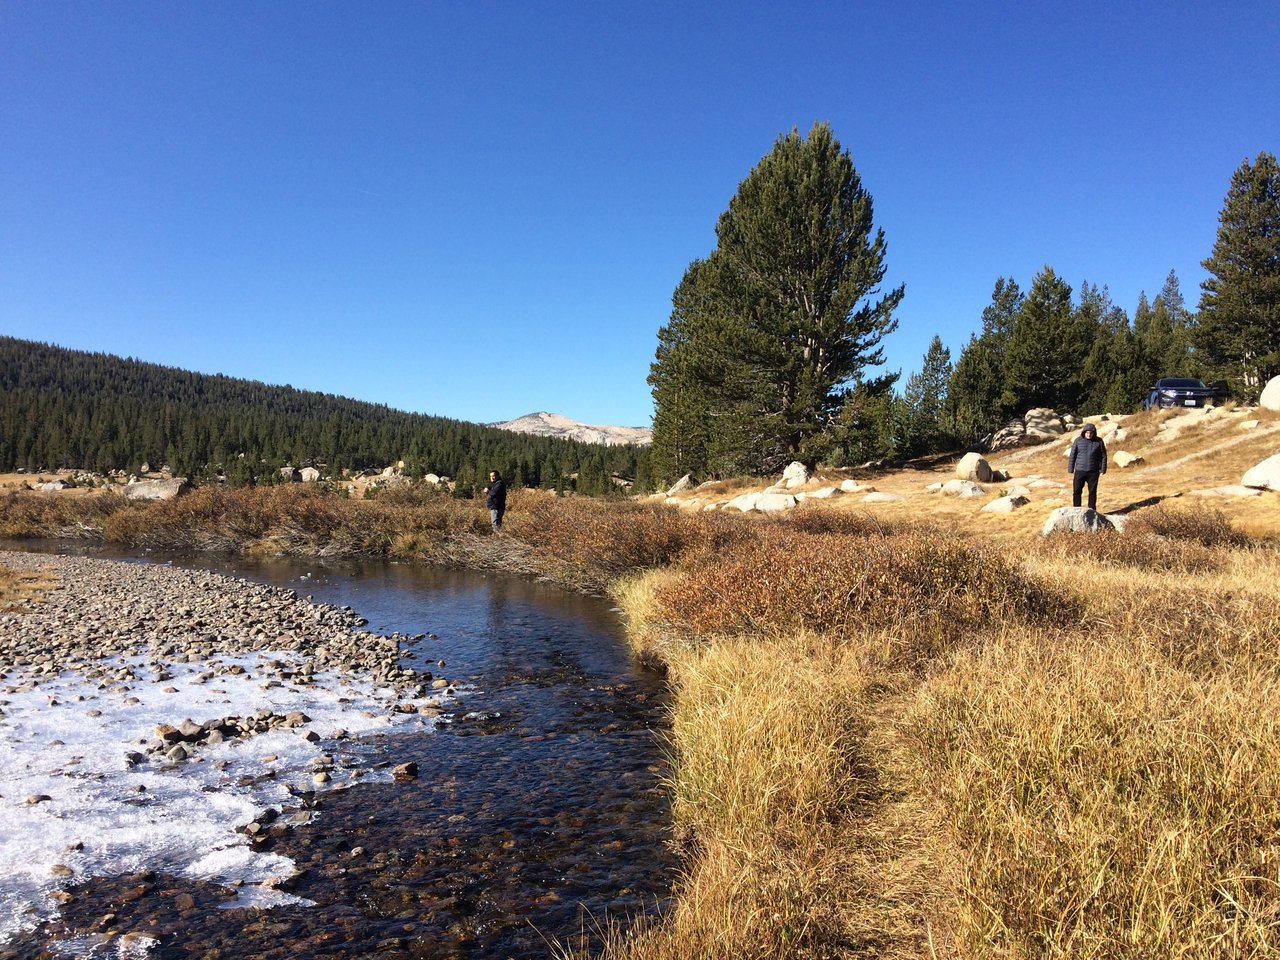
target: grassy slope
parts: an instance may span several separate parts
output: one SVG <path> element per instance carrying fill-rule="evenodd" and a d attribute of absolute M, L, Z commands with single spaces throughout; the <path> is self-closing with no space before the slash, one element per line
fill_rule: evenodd
<path fill-rule="evenodd" d="M 863 519 L 863 531 L 833 535 L 811 553 L 793 531 L 749 568 L 721 577 L 730 562 L 635 577 L 619 589 L 638 644 L 661 648 L 677 685 L 675 811 L 692 851 L 679 905 L 663 925 L 616 943 L 610 955 L 638 960 L 681 957 L 1259 957 L 1280 954 L 1280 652 L 1279 496 L 1202 501 L 1189 491 L 1238 482 L 1243 471 L 1280 448 L 1273 414 L 1240 444 L 1236 425 L 1198 424 L 1171 442 L 1154 441 L 1166 413 L 1132 418 L 1123 448 L 1142 453 L 1147 463 L 1104 478 L 1103 509 L 1163 497 L 1164 506 L 1138 510 L 1127 535 L 1041 540 L 1038 529 L 1063 494 L 1051 491 L 1011 517 L 978 513 L 982 502 L 953 500 L 923 489 L 949 472 L 878 474 L 861 478 L 908 499 L 874 507 L 847 496 L 817 509 Z M 972 567 L 1000 564 L 999 579 L 1025 578 L 1067 606 L 1054 614 L 1015 592 L 995 611 L 968 608 L 949 586 L 973 582 Z M 922 523 L 930 540 L 944 529 L 968 546 L 924 564 L 900 565 L 892 582 L 859 577 L 848 556 L 902 554 L 916 547 Z M 992 458 L 1016 477 L 1065 478 L 1062 443 Z M 833 616 L 831 592 L 797 596 L 795 583 L 821 581 L 817 568 L 843 565 L 857 593 L 843 599 L 849 617 Z M 951 606 L 940 622 L 902 602 L 914 594 L 938 598 L 922 607 Z M 821 632 L 796 628 L 795 609 L 826 611 Z M 1268 538 L 1271 545 L 1247 542 L 1238 531 Z"/>

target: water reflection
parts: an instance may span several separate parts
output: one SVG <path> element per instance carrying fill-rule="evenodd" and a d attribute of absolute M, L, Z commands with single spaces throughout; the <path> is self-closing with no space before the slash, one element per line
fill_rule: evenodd
<path fill-rule="evenodd" d="M 410 644 L 414 666 L 477 685 L 479 690 L 442 734 L 391 734 L 377 742 L 389 764 L 414 760 L 422 773 L 415 782 L 363 784 L 347 791 L 299 797 L 299 807 L 312 813 L 311 822 L 267 837 L 267 848 L 293 858 L 302 871 L 293 891 L 317 904 L 314 908 L 282 908 L 240 924 L 218 909 L 224 893 L 167 877 L 93 879 L 62 912 L 65 933 L 89 931 L 106 910 L 127 911 L 129 922 L 162 938 L 150 957 L 494 957 L 547 955 L 546 941 L 588 935 L 607 918 L 625 919 L 654 911 L 668 893 L 673 865 L 666 843 L 669 814 L 660 781 L 663 772 L 659 736 L 664 719 L 663 681 L 635 664 L 619 637 L 616 616 L 605 603 L 521 579 L 380 561 L 328 563 L 150 554 L 142 558 L 208 568 L 289 587 L 322 602 L 351 606 L 370 621 L 368 629 L 420 638 Z M 129 554 L 80 548 L 88 553 L 137 559 Z M 15 956 L 41 956 L 36 944 Z"/>

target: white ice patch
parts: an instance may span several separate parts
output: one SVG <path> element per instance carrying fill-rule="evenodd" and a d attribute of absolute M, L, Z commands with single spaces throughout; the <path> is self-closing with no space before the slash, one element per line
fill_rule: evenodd
<path fill-rule="evenodd" d="M 227 906 L 270 906 L 305 901 L 269 887 L 271 881 L 292 876 L 296 866 L 285 857 L 253 851 L 246 836 L 235 831 L 269 806 L 296 805 L 289 788 L 317 789 L 312 779 L 317 762 L 326 754 L 333 757 L 333 787 L 344 783 L 344 768 L 367 767 L 378 748 L 370 739 L 331 741 L 338 731 L 363 738 L 403 725 L 434 726 L 435 718 L 389 710 L 398 699 L 394 691 L 363 683 L 345 683 L 332 674 L 317 674 L 309 686 L 284 683 L 264 690 L 258 675 L 264 661 L 298 662 L 293 654 L 275 651 L 218 659 L 245 667 L 246 673 L 196 680 L 210 665 L 164 664 L 172 678 L 105 689 L 75 673 L 40 679 L 34 688 L 0 694 L 0 946 L 57 913 L 50 893 L 88 878 L 151 870 L 240 887 L 240 897 Z M 144 751 L 154 739 L 157 724 L 249 715 L 264 707 L 278 714 L 301 710 L 311 720 L 300 728 L 274 730 L 241 742 L 195 746 L 192 758 L 174 765 L 155 754 L 131 769 L 125 754 Z M 144 677 L 151 672 L 141 659 L 111 661 Z M 1 687 L 27 687 L 29 683 L 10 677 Z M 310 729 L 323 739 L 312 744 L 301 736 Z M 242 782 L 272 770 L 275 779 Z"/>

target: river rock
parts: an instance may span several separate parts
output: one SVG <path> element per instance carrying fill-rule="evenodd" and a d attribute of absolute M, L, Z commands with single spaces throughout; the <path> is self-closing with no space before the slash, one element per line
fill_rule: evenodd
<path fill-rule="evenodd" d="M 953 479 L 946 482 L 940 490 L 944 495 L 965 498 L 986 497 L 986 491 L 982 486 L 970 480 L 960 479 Z"/>
<path fill-rule="evenodd" d="M 981 508 L 981 512 L 1010 513 L 1031 502 L 1025 496 L 1009 495 L 992 501 Z"/>

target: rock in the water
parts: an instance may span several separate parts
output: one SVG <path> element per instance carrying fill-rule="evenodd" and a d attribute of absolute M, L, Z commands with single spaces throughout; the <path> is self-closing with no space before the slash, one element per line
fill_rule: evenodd
<path fill-rule="evenodd" d="M 1244 486 L 1280 491 L 1280 454 L 1276 454 L 1256 465 L 1245 473 L 1241 482 Z"/>
<path fill-rule="evenodd" d="M 964 455 L 957 464 L 956 475 L 958 479 L 983 483 L 992 482 L 992 471 L 988 462 L 980 454 L 972 452 Z"/>
<path fill-rule="evenodd" d="M 409 780 L 417 778 L 419 771 L 416 762 L 407 762 L 395 766 L 392 771 L 394 780 Z"/>
<path fill-rule="evenodd" d="M 1073 533 L 1084 533 L 1115 529 L 1115 526 L 1110 519 L 1094 510 L 1083 507 L 1059 507 L 1052 511 L 1042 530 L 1042 535 L 1046 536 L 1056 532 Z"/>

